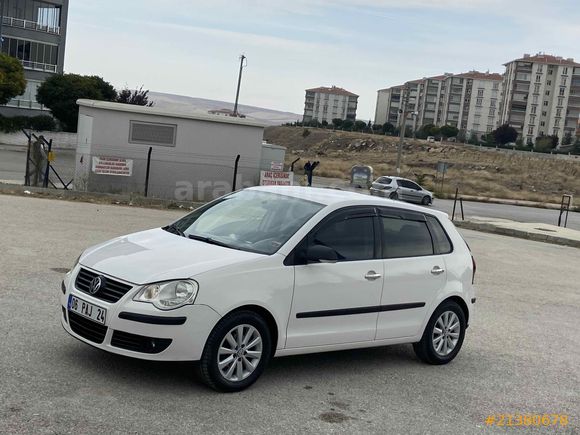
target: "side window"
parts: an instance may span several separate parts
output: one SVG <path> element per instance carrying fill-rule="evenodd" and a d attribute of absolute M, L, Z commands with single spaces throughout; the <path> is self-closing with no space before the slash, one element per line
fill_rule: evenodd
<path fill-rule="evenodd" d="M 326 223 L 311 236 L 310 243 L 316 245 L 323 245 L 332 248 L 338 253 L 339 261 L 347 261 L 368 260 L 374 258 L 374 239 L 373 218 L 370 216 L 346 218 L 344 216 L 333 220 Z"/>
<path fill-rule="evenodd" d="M 430 229 L 434 244 L 435 254 L 447 254 L 452 252 L 452 245 L 448 236 L 438 219 L 432 216 L 426 216 L 427 221 Z"/>
<path fill-rule="evenodd" d="M 396 180 L 399 187 L 405 187 L 404 180 Z"/>
<path fill-rule="evenodd" d="M 407 187 L 411 189 L 417 190 L 421 190 L 420 186 L 413 182 L 407 181 Z"/>
<path fill-rule="evenodd" d="M 383 258 L 399 258 L 425 256 L 434 254 L 433 242 L 426 222 L 415 221 L 397 218 L 385 217 L 380 217 L 383 230 Z"/>

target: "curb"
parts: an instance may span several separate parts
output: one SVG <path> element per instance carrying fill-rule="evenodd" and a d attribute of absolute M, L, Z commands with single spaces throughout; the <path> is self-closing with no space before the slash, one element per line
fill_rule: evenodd
<path fill-rule="evenodd" d="M 185 201 L 170 200 L 153 198 L 146 198 L 139 194 L 114 194 L 74 191 L 74 190 L 59 190 L 0 183 L 0 194 L 37 198 L 52 199 L 92 203 L 118 205 L 131 206 L 147 208 L 170 209 L 183 209 L 185 210 L 194 209 L 206 203 L 203 202 Z M 28 195 L 25 191 L 31 192 Z"/>
<path fill-rule="evenodd" d="M 532 233 L 522 230 L 500 227 L 492 224 L 469 221 L 454 221 L 455 227 L 466 229 L 518 238 L 535 241 L 554 244 L 562 246 L 567 246 L 576 248 L 580 248 L 580 240 L 575 240 L 547 234 L 542 234 Z"/>

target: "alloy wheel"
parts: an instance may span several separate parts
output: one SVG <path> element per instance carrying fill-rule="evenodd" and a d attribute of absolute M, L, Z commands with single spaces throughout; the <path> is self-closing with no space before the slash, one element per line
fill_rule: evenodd
<path fill-rule="evenodd" d="M 455 348 L 459 340 L 461 329 L 459 318 L 453 311 L 444 311 L 437 320 L 433 328 L 432 339 L 433 347 L 436 353 L 441 356 L 448 356 Z"/>
<path fill-rule="evenodd" d="M 226 334 L 221 343 L 217 355 L 217 363 L 222 376 L 227 380 L 231 382 L 238 382 L 244 380 L 253 373 L 259 364 L 262 357 L 262 338 L 258 330 L 253 325 L 243 324 L 233 328 Z"/>

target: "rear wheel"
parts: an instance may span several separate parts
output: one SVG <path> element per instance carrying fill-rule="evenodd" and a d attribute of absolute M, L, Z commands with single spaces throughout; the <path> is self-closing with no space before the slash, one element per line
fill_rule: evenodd
<path fill-rule="evenodd" d="M 263 372 L 271 356 L 271 341 L 270 334 L 267 324 L 261 316 L 251 311 L 240 311 L 227 316 L 219 322 L 211 333 L 205 346 L 199 365 L 199 370 L 202 380 L 209 386 L 216 390 L 226 392 L 233 392 L 242 390 L 253 384 Z"/>
<path fill-rule="evenodd" d="M 430 205 L 431 203 L 431 198 L 428 196 L 424 196 L 421 202 L 423 206 L 424 205 Z"/>
<path fill-rule="evenodd" d="M 425 329 L 424 333 L 420 342 L 413 344 L 414 350 L 417 356 L 423 361 L 429 364 L 437 365 L 446 364 L 454 359 L 460 351 L 464 340 L 466 323 L 465 318 L 465 314 L 459 305 L 452 301 L 446 301 L 437 308 L 431 317 Z"/>

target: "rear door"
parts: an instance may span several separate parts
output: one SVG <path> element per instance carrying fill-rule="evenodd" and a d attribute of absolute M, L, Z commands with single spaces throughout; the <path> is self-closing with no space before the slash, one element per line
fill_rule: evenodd
<path fill-rule="evenodd" d="M 377 308 L 380 302 L 383 283 L 383 261 L 380 257 L 377 231 L 376 210 L 372 207 L 353 207 L 333 213 L 319 224 L 296 248 L 287 260 L 295 269 L 295 285 L 292 306 L 287 331 L 286 348 L 292 348 L 369 341 L 373 340 L 376 332 Z M 314 263 L 306 264 L 301 253 L 312 245 L 324 245 L 332 248 L 338 253 L 339 261 L 335 263 Z"/>
<path fill-rule="evenodd" d="M 381 300 L 381 311 L 378 318 L 376 339 L 410 337 L 418 334 L 429 309 L 437 295 L 446 285 L 447 278 L 444 257 L 440 249 L 435 249 L 427 216 L 420 213 L 385 208 L 380 210 L 379 215 L 385 276 L 383 293 Z"/>

